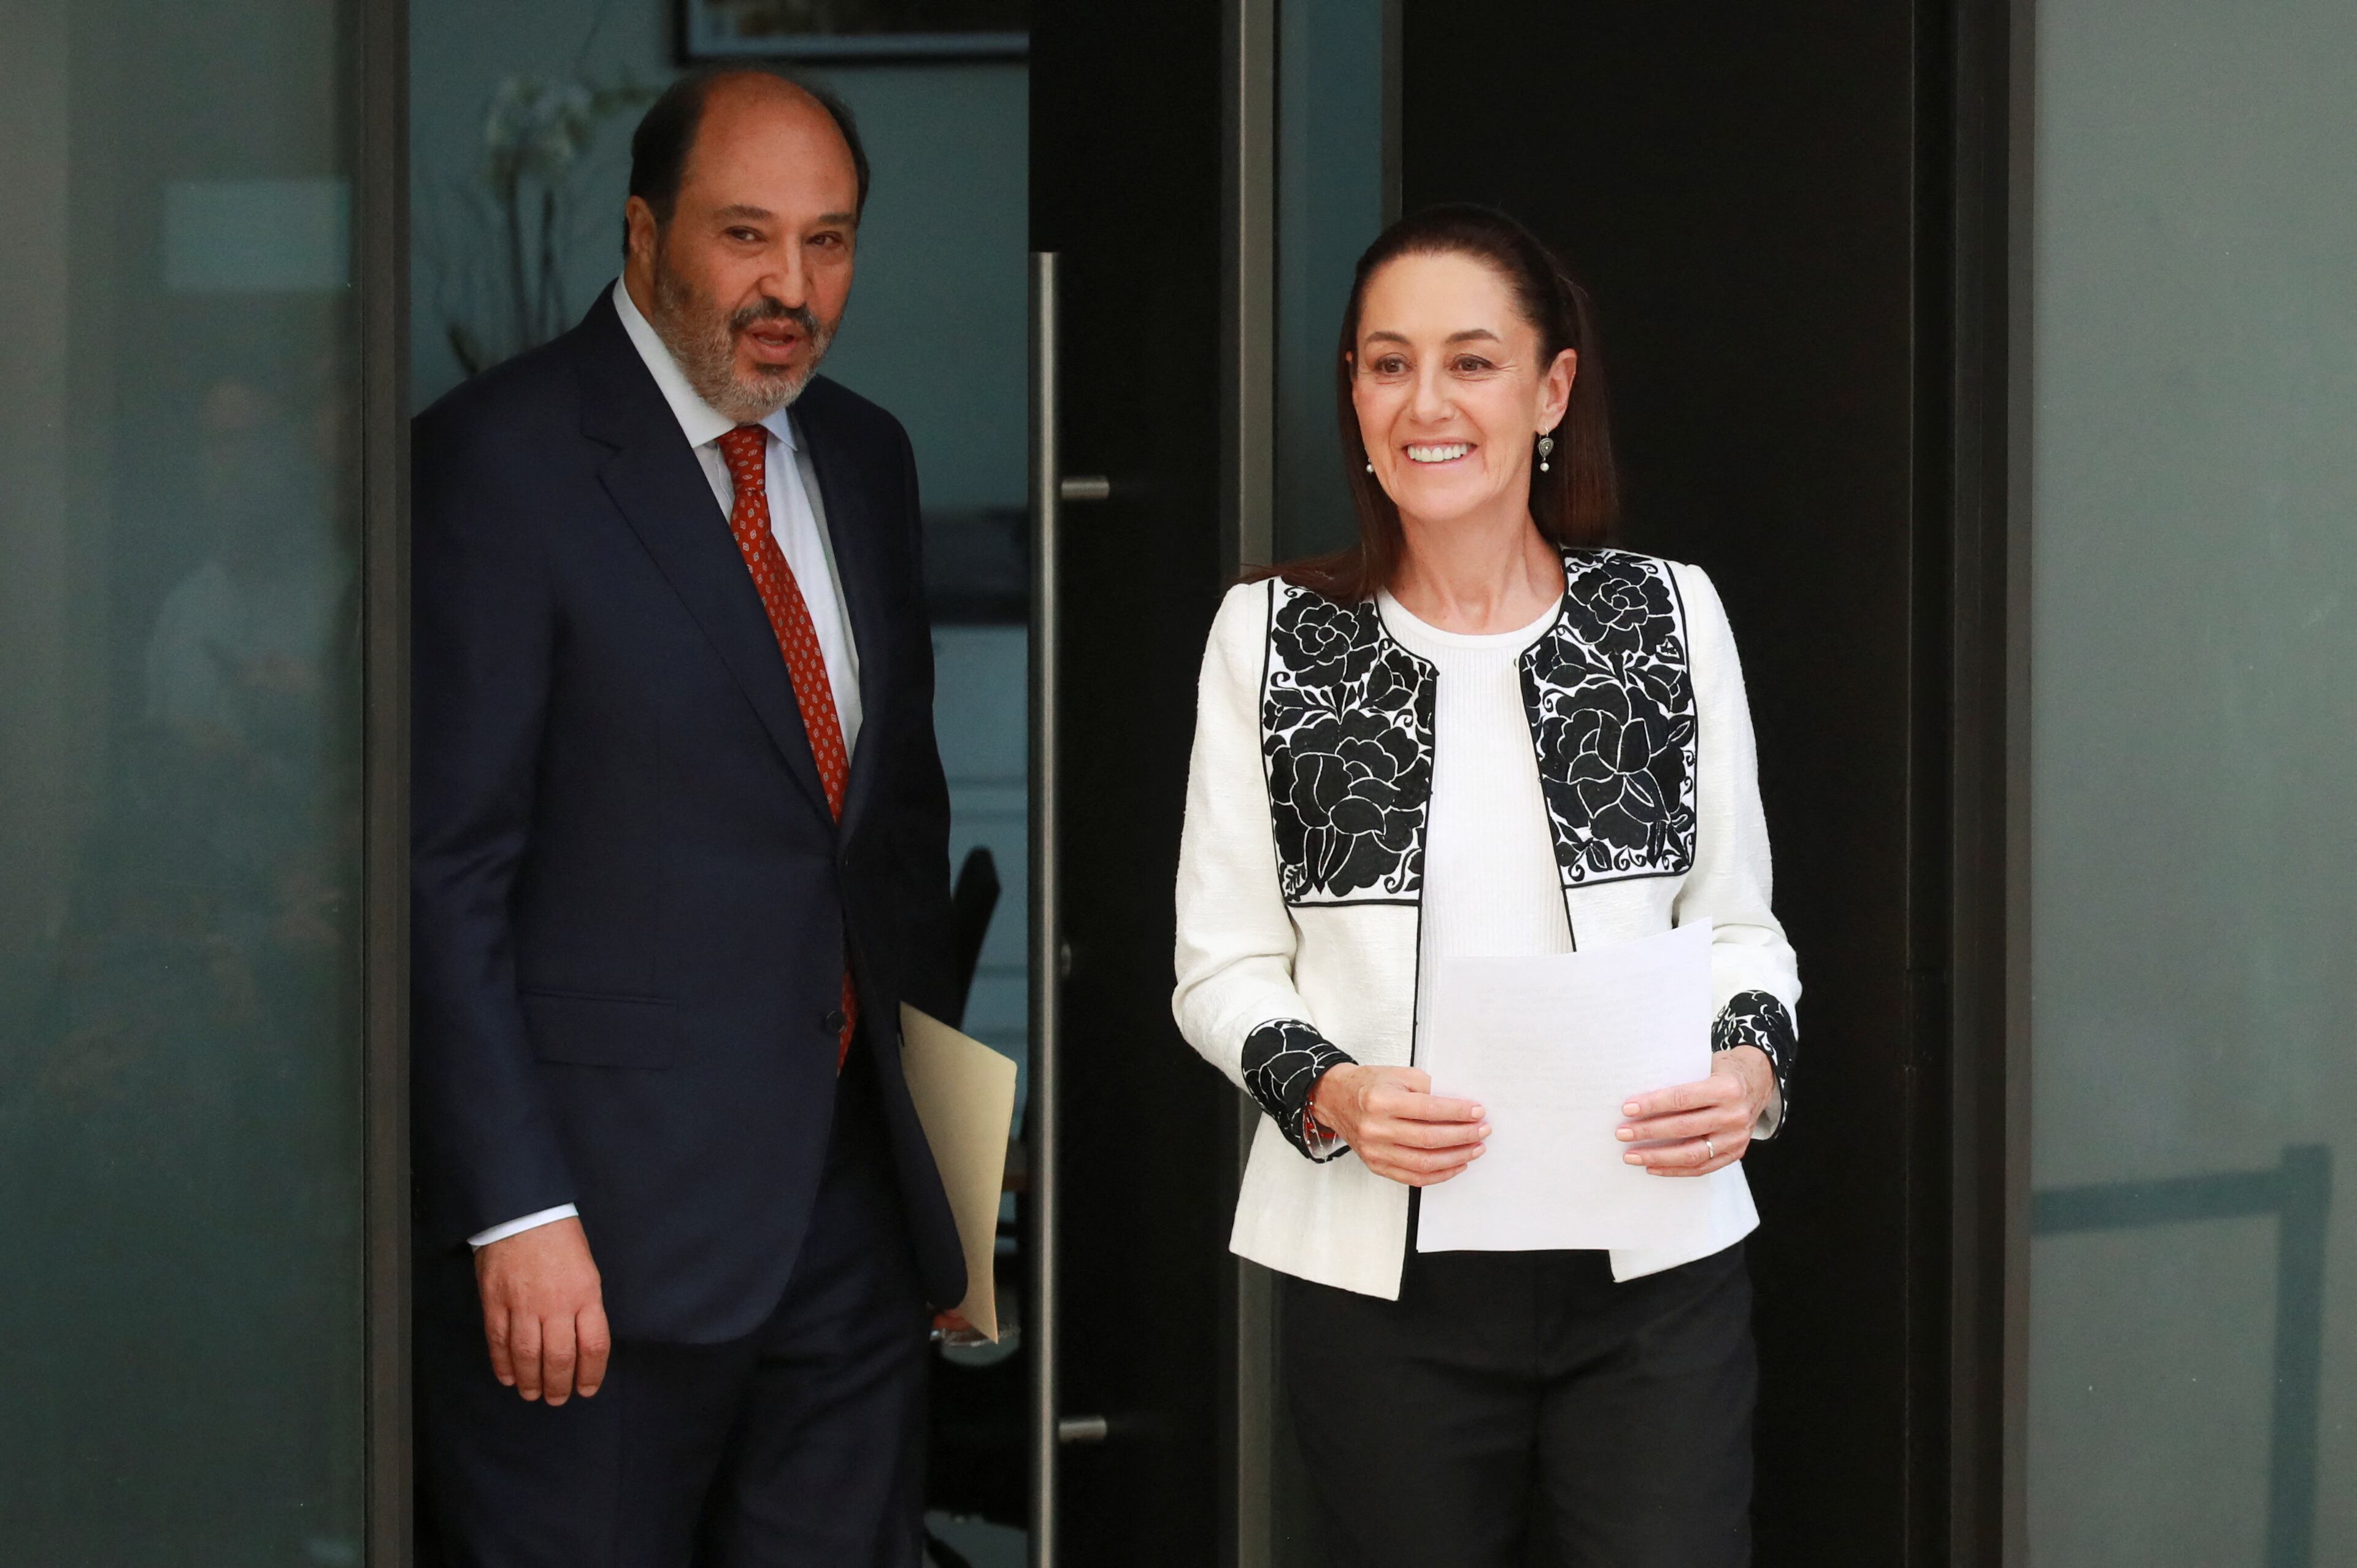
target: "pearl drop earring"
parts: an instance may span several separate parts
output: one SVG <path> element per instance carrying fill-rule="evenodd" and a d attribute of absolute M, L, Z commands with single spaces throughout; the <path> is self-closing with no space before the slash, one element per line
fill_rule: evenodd
<path fill-rule="evenodd" d="M 1543 472 L 1550 471 L 1550 465 L 1548 459 L 1555 444 L 1551 435 L 1542 435 L 1537 441 L 1537 450 L 1540 459 L 1540 467 Z"/>

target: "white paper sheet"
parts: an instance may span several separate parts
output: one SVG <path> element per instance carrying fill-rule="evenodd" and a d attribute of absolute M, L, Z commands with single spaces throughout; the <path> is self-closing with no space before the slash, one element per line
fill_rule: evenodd
<path fill-rule="evenodd" d="M 1458 1176 L 1423 1190 L 1417 1241 L 1421 1251 L 1648 1248 L 1699 1243 L 1707 1236 L 1710 1205 L 1706 1180 L 1657 1176 L 1627 1163 L 1616 1132 L 1631 1096 L 1705 1078 L 1710 1073 L 1710 926 L 1705 922 L 1611 947 L 1551 957 L 1443 959 L 1436 963 L 1415 1053 L 1438 1095 L 1476 1100 L 1493 1129 L 1485 1153 Z"/>

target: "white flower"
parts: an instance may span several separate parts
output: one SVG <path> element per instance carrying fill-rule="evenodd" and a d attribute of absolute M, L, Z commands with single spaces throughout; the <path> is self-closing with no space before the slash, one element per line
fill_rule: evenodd
<path fill-rule="evenodd" d="M 496 87 L 486 117 L 484 138 L 486 151 L 495 156 L 513 151 L 522 138 L 522 124 L 542 90 L 538 79 L 511 75 L 502 79 Z"/>
<path fill-rule="evenodd" d="M 574 162 L 587 151 L 600 117 L 595 91 L 579 81 L 552 81 L 530 75 L 511 75 L 499 81 L 487 112 L 484 136 L 488 178 L 497 187 L 526 174 L 549 182 L 562 179 Z"/>

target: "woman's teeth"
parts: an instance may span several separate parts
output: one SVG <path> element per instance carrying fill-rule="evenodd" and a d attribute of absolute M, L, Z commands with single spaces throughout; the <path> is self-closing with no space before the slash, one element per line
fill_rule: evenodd
<path fill-rule="evenodd" d="M 1466 456 L 1470 451 L 1470 444 L 1462 442 L 1442 445 L 1412 445 L 1406 447 L 1407 456 L 1412 462 L 1426 464 L 1448 462 Z"/>

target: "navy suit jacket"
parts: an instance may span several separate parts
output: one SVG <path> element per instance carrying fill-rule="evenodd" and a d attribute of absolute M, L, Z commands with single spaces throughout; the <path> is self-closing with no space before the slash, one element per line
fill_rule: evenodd
<path fill-rule="evenodd" d="M 420 1247 L 453 1248 L 480 1230 L 567 1202 L 578 1204 L 618 1336 L 708 1344 L 753 1332 L 781 1298 L 816 1197 L 831 1131 L 844 964 L 852 964 L 915 1253 L 929 1298 L 953 1305 L 966 1283 L 955 1227 L 899 1066 L 899 1003 L 949 1013 L 948 794 L 932 730 L 932 660 L 920 575 L 918 492 L 910 445 L 890 414 L 822 377 L 797 402 L 857 649 L 864 714 L 839 827 L 828 810 L 789 676 L 760 601 L 698 460 L 606 295 L 560 339 L 463 384 L 414 424 L 413 1114 Z"/>

